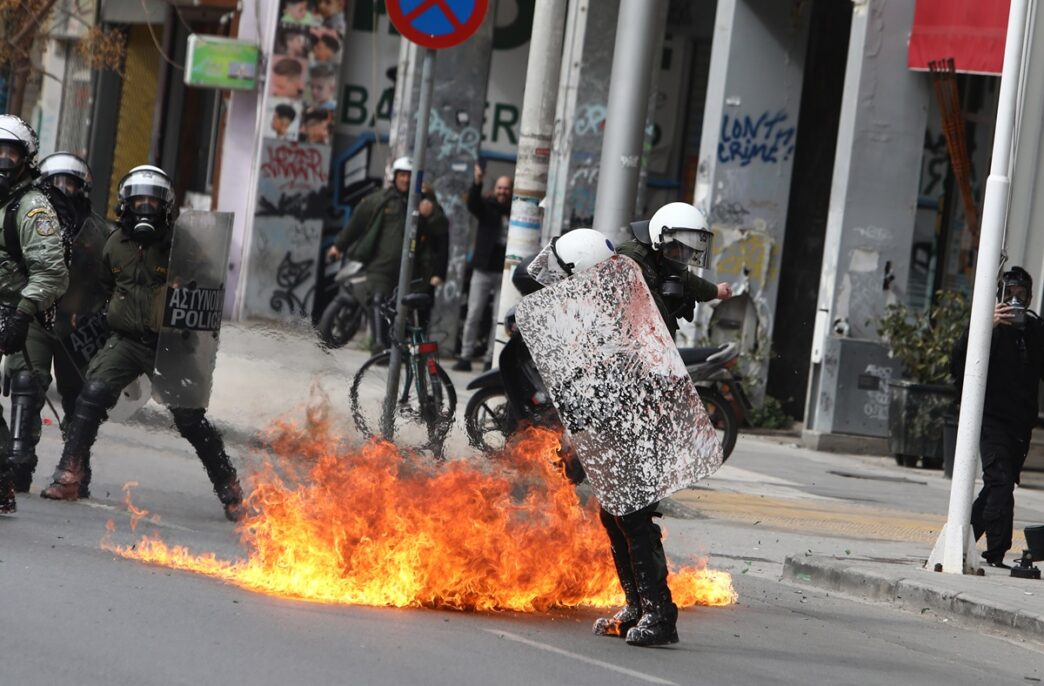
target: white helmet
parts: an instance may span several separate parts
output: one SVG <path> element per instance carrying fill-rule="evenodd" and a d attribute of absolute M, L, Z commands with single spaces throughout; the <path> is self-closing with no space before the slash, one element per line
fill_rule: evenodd
<path fill-rule="evenodd" d="M 615 251 L 612 241 L 600 232 L 587 228 L 579 228 L 570 231 L 559 237 L 553 239 L 534 259 L 528 267 L 529 274 L 538 282 L 544 285 L 549 285 L 581 271 L 588 269 L 614 255 Z"/>
<path fill-rule="evenodd" d="M 57 177 L 65 176 L 78 180 L 78 193 L 85 194 L 90 192 L 92 185 L 92 175 L 87 163 L 77 155 L 67 152 L 56 152 L 40 160 L 40 182 L 55 185 L 64 191 L 64 187 L 56 183 Z"/>
<path fill-rule="evenodd" d="M 175 213 L 175 195 L 172 182 L 163 169 L 150 165 L 140 165 L 130 170 L 118 184 L 116 214 L 122 229 L 133 238 L 141 242 L 148 242 L 162 235 L 172 226 Z M 135 202 L 140 198 L 150 198 L 157 202 Z"/>
<path fill-rule="evenodd" d="M 411 158 L 407 156 L 403 156 L 394 160 L 392 164 L 392 170 L 393 174 L 400 171 L 411 172 L 413 171 L 413 162 Z"/>
<path fill-rule="evenodd" d="M 648 228 L 651 248 L 662 253 L 665 258 L 679 264 L 705 267 L 710 250 L 712 234 L 705 214 L 699 209 L 690 204 L 682 202 L 675 202 L 662 206 L 650 219 Z"/>
<path fill-rule="evenodd" d="M 0 117 L 0 145 L 8 150 L 8 154 L 0 157 L 0 199 L 6 197 L 12 188 L 23 176 L 25 169 L 34 174 L 36 169 L 39 141 L 36 133 L 21 117 L 3 113 Z M 21 157 L 16 162 L 12 157 L 12 153 L 15 158 Z"/>

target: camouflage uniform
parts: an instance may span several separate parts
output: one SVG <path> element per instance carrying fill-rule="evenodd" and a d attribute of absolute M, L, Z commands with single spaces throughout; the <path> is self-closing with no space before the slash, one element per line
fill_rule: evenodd
<path fill-rule="evenodd" d="M 71 415 L 82 386 L 86 363 L 104 340 L 105 331 L 103 318 L 100 313 L 106 299 L 102 284 L 101 250 L 113 228 L 105 219 L 90 213 L 75 236 L 69 268 L 69 288 L 58 305 L 53 331 L 47 331 L 37 320 L 31 324 L 25 348 L 33 369 L 29 369 L 21 355 L 12 356 L 7 363 L 11 387 L 12 429 L 11 459 L 13 464 L 16 491 L 28 492 L 37 462 L 36 447 L 39 441 L 41 424 L 40 414 L 45 402 L 45 394 L 50 385 L 52 363 L 65 417 Z"/>
<path fill-rule="evenodd" d="M 31 181 L 26 181 L 15 187 L 0 208 L 0 223 L 6 221 L 8 208 L 17 202 L 14 220 L 20 247 L 13 250 L 7 245 L 6 232 L 0 232 L 0 310 L 10 316 L 16 310 L 35 318 L 47 311 L 65 291 L 69 278 L 61 235 L 61 229 L 56 212 L 42 193 L 33 189 L 26 190 Z M 10 430 L 0 414 L 0 501 L 6 500 L 6 490 L 12 488 L 8 449 L 10 442 Z M 40 355 L 38 347 L 28 346 L 28 338 L 25 350 L 8 355 L 8 366 L 12 369 L 26 368 L 26 358 L 35 369 L 50 370 L 50 359 Z M 34 321 L 30 326 L 30 337 L 36 337 L 32 330 L 40 325 Z M 21 257 L 16 257 L 20 249 Z"/>

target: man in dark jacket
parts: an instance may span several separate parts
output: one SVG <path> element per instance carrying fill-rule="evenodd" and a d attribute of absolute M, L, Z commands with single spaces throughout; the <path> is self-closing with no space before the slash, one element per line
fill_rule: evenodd
<path fill-rule="evenodd" d="M 479 331 L 485 312 L 491 302 L 496 302 L 503 276 L 507 238 L 513 188 L 512 177 L 504 176 L 497 179 L 492 196 L 482 196 L 484 170 L 477 162 L 474 168 L 474 183 L 468 193 L 467 206 L 470 212 L 477 220 L 477 231 L 472 258 L 472 271 L 468 289 L 467 312 L 462 335 L 461 356 L 452 368 L 458 371 L 470 371 L 472 359 L 476 356 Z"/>
<path fill-rule="evenodd" d="M 110 297 L 106 313 L 111 334 L 104 347 L 90 360 L 83 389 L 77 399 L 74 412 L 67 420 L 64 449 L 51 485 L 40 494 L 48 499 L 77 500 L 80 496 L 80 486 L 89 472 L 90 451 L 109 409 L 114 406 L 122 389 L 142 374 L 153 375 L 163 319 L 175 208 L 173 185 L 161 168 L 143 165 L 131 170 L 119 184 L 117 213 L 120 229 L 109 236 L 102 254 L 105 278 L 103 282 Z M 221 436 L 205 415 L 205 407 L 170 407 L 177 430 L 193 446 L 229 519 L 236 520 L 242 516 L 242 494 L 236 471 L 225 451 Z"/>
<path fill-rule="evenodd" d="M 992 338 L 983 411 L 980 447 L 983 471 L 983 487 L 973 505 L 971 521 L 976 540 L 986 533 L 987 546 L 982 555 L 989 566 L 1005 568 L 1004 557 L 1012 544 L 1014 508 L 1014 491 L 1027 455 L 1031 433 L 1038 416 L 1038 386 L 1044 375 L 1044 326 L 1039 318 L 1028 310 L 1032 291 L 1032 278 L 1022 267 L 1014 267 L 1003 275 L 994 312 Z M 950 368 L 960 388 L 963 381 L 968 342 L 968 332 L 956 343 Z"/>
<path fill-rule="evenodd" d="M 407 203 L 412 172 L 412 161 L 404 156 L 393 161 L 393 184 L 388 188 L 374 191 L 365 197 L 353 211 L 348 224 L 340 232 L 326 255 L 330 261 L 345 257 L 366 264 L 367 287 L 371 295 L 371 330 L 374 338 L 373 349 L 374 354 L 389 349 L 388 326 L 381 313 L 384 302 L 390 298 L 398 283 L 407 213 Z M 418 204 L 419 215 L 413 292 L 431 292 L 445 280 L 448 260 L 448 219 L 429 188 Z"/>

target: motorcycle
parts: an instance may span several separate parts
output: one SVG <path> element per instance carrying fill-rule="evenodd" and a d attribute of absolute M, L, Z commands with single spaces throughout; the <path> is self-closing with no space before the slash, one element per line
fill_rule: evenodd
<path fill-rule="evenodd" d="M 468 384 L 467 389 L 474 392 L 465 409 L 465 428 L 472 446 L 489 454 L 502 448 L 507 439 L 523 422 L 552 427 L 560 426 L 556 411 L 522 338 L 514 325 L 513 311 L 508 314 L 505 325 L 509 338 L 499 357 L 499 366 L 477 377 Z M 736 410 L 747 400 L 739 379 L 732 371 L 739 358 L 738 346 L 733 342 L 715 348 L 686 348 L 678 349 L 722 445 L 724 462 L 734 449 L 741 419 Z"/>
<path fill-rule="evenodd" d="M 338 293 L 324 310 L 317 328 L 321 343 L 328 348 L 340 348 L 347 344 L 361 328 L 366 318 L 365 293 L 366 276 L 363 262 L 349 261 L 339 269 L 334 279 L 338 287 Z"/>

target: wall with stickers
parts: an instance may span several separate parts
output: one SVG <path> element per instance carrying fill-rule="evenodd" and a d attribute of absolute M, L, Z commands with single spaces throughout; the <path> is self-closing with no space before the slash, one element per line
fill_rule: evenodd
<path fill-rule="evenodd" d="M 258 162 L 257 187 L 253 228 L 247 260 L 249 277 L 244 288 L 241 313 L 246 317 L 288 320 L 312 318 L 316 276 L 322 265 L 320 247 L 323 222 L 329 207 L 329 172 L 333 125 L 337 109 L 337 80 L 345 33 L 344 0 L 279 0 L 277 23 L 270 50 L 260 126 L 261 143 Z"/>

